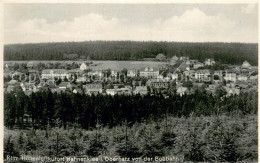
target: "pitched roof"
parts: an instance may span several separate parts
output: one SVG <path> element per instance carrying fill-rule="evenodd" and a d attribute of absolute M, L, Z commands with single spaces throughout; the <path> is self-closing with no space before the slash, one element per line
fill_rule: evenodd
<path fill-rule="evenodd" d="M 18 83 L 18 81 L 13 79 L 7 83 L 9 84 L 7 85 L 13 85 Z"/>

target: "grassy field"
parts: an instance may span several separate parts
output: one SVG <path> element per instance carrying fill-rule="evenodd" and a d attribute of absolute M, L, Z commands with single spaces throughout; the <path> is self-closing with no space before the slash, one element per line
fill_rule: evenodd
<path fill-rule="evenodd" d="M 139 158 L 141 162 L 146 158 L 152 158 L 154 162 L 156 158 L 176 158 L 185 159 L 182 161 L 216 161 L 227 162 L 236 161 L 257 162 L 257 115 L 248 115 L 243 117 L 235 116 L 222 116 L 178 118 L 170 116 L 158 121 L 147 121 L 129 126 L 124 123 L 122 125 L 110 128 L 97 125 L 97 129 L 89 130 L 83 130 L 73 126 L 66 130 L 61 128 L 57 129 L 43 130 L 26 130 L 22 131 L 5 129 L 5 157 L 7 154 L 18 155 L 25 154 L 31 156 L 39 156 L 60 157 L 67 156 L 90 157 L 98 157 L 99 159 L 107 157 L 117 157 L 115 156 L 134 158 Z"/>
<path fill-rule="evenodd" d="M 89 68 L 94 69 L 98 69 L 102 70 L 109 69 L 109 68 L 112 70 L 121 70 L 125 68 L 128 69 L 139 69 L 147 67 L 151 67 L 158 68 L 166 66 L 166 62 L 162 62 L 146 61 L 94 61 L 96 60 L 92 61 L 95 66 L 89 66 Z M 35 63 L 65 63 L 63 62 L 70 64 L 74 62 L 77 63 L 81 63 L 84 61 L 32 61 Z M 5 61 L 7 64 L 11 62 L 18 63 L 24 63 L 26 64 L 30 61 Z"/>

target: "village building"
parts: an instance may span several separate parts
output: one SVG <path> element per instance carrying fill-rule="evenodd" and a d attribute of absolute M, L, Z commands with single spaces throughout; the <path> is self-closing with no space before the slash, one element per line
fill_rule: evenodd
<path fill-rule="evenodd" d="M 232 95 L 239 95 L 240 94 L 240 90 L 236 88 L 231 88 L 226 86 L 222 87 L 224 88 L 227 94 L 225 95 L 228 97 Z"/>
<path fill-rule="evenodd" d="M 185 62 L 185 64 L 190 65 L 191 65 L 191 62 L 189 60 Z"/>
<path fill-rule="evenodd" d="M 72 92 L 75 94 L 79 93 L 77 94 L 83 94 L 83 91 L 81 89 L 77 88 L 75 88 L 75 90 L 74 88 Z"/>
<path fill-rule="evenodd" d="M 71 89 L 74 87 L 75 87 L 75 85 L 70 83 L 71 82 L 61 82 L 58 86 L 58 88 L 63 89 L 68 89 L 66 88 Z"/>
<path fill-rule="evenodd" d="M 140 71 L 140 76 L 139 74 L 140 77 L 151 78 L 157 78 L 159 75 L 159 69 L 155 68 L 144 68 L 144 69 Z"/>
<path fill-rule="evenodd" d="M 164 77 L 163 79 L 168 82 L 171 81 L 171 78 L 168 76 Z"/>
<path fill-rule="evenodd" d="M 204 64 L 200 62 L 197 62 L 193 64 L 193 69 L 197 69 L 205 66 L 204 65 Z"/>
<path fill-rule="evenodd" d="M 118 88 L 120 89 L 116 89 L 117 94 L 120 95 L 130 95 L 131 93 L 131 89 L 127 88 Z"/>
<path fill-rule="evenodd" d="M 80 82 L 84 83 L 85 82 L 89 82 L 91 80 L 85 76 L 79 76 L 78 78 L 77 76 L 76 83 L 80 83 Z"/>
<path fill-rule="evenodd" d="M 144 95 L 148 94 L 148 91 L 147 86 L 136 86 L 134 92 L 133 90 L 133 94 L 137 95 L 136 94 Z"/>
<path fill-rule="evenodd" d="M 164 79 L 164 76 L 163 75 L 159 75 L 158 74 L 157 79 Z"/>
<path fill-rule="evenodd" d="M 204 64 L 207 66 L 213 66 L 215 63 L 214 59 L 205 59 Z"/>
<path fill-rule="evenodd" d="M 113 84 L 113 88 L 118 89 L 119 88 L 123 88 L 124 86 L 124 84 L 120 84 L 122 83 L 118 84 Z"/>
<path fill-rule="evenodd" d="M 68 70 L 67 69 L 68 73 L 78 75 L 82 75 L 84 71 L 78 68 L 74 69 Z"/>
<path fill-rule="evenodd" d="M 28 70 L 30 70 L 34 69 L 34 62 L 28 62 L 26 66 Z"/>
<path fill-rule="evenodd" d="M 178 62 L 179 58 L 175 55 L 176 56 L 173 56 L 170 60 L 169 64 L 173 66 L 174 65 Z"/>
<path fill-rule="evenodd" d="M 172 57 L 171 60 L 178 61 L 179 59 L 176 55 Z"/>
<path fill-rule="evenodd" d="M 67 79 L 69 78 L 69 74 L 67 70 L 63 69 L 46 69 L 42 71 L 42 79 L 47 79 L 56 78 L 63 79 L 67 78 Z"/>
<path fill-rule="evenodd" d="M 94 70 L 90 72 L 88 72 L 88 76 L 93 77 L 102 77 L 103 75 L 103 74 L 102 70 Z"/>
<path fill-rule="evenodd" d="M 186 93 L 188 93 L 188 88 L 187 87 L 183 87 L 181 86 L 177 88 L 177 92 L 176 93 L 180 95 L 181 96 L 182 96 Z"/>
<path fill-rule="evenodd" d="M 177 69 L 177 71 L 183 71 L 190 70 L 190 65 L 188 65 L 184 62 L 183 61 Z"/>
<path fill-rule="evenodd" d="M 169 81 L 166 81 L 162 79 L 150 79 L 146 82 L 146 86 L 148 86 L 152 88 L 159 89 L 164 88 L 168 88 L 169 86 Z"/>
<path fill-rule="evenodd" d="M 206 87 L 207 86 L 203 83 L 193 83 L 193 87 L 202 88 L 202 87 Z"/>
<path fill-rule="evenodd" d="M 237 83 L 234 87 L 242 91 L 244 91 L 248 89 L 250 87 L 246 84 L 242 83 Z"/>
<path fill-rule="evenodd" d="M 23 91 L 26 91 L 28 89 L 29 85 L 29 83 L 28 82 L 24 82 L 23 84 L 23 81 L 20 85 Z"/>
<path fill-rule="evenodd" d="M 251 68 L 251 64 L 247 61 L 244 61 L 241 67 L 245 69 L 247 69 Z"/>
<path fill-rule="evenodd" d="M 251 75 L 249 79 L 252 80 L 257 80 L 258 79 L 258 75 Z"/>
<path fill-rule="evenodd" d="M 38 90 L 38 89 L 36 85 L 31 83 L 25 82 L 21 82 L 20 85 L 22 89 L 24 92 L 30 90 L 28 91 L 37 92 Z"/>
<path fill-rule="evenodd" d="M 7 86 L 6 91 L 9 93 L 13 91 L 17 88 L 21 88 L 19 82 L 16 80 L 13 79 L 7 83 Z"/>
<path fill-rule="evenodd" d="M 102 93 L 102 88 L 103 88 L 101 83 L 92 83 L 94 84 L 89 84 L 83 85 L 83 89 L 84 89 L 86 94 L 90 95 L 95 94 L 93 95 L 100 94 Z"/>
<path fill-rule="evenodd" d="M 194 78 L 200 82 L 201 81 L 209 81 L 210 79 L 210 74 L 209 70 L 199 70 L 195 72 L 195 74 Z"/>
<path fill-rule="evenodd" d="M 53 88 L 49 88 L 52 93 L 58 93 L 58 94 L 66 91 L 66 89 L 64 88 L 59 88 L 51 87 Z"/>
<path fill-rule="evenodd" d="M 5 69 L 12 70 L 14 70 L 15 64 L 14 62 L 9 62 L 8 64 L 6 63 L 5 65 Z"/>
<path fill-rule="evenodd" d="M 115 89 L 106 89 L 106 94 L 108 95 L 115 96 L 113 95 L 117 94 L 117 90 Z"/>
<path fill-rule="evenodd" d="M 172 80 L 177 80 L 178 78 L 178 74 L 176 73 L 171 74 L 173 73 L 168 74 L 169 78 L 170 76 Z"/>
<path fill-rule="evenodd" d="M 189 57 L 182 56 L 178 59 L 181 61 L 185 62 L 189 60 Z"/>
<path fill-rule="evenodd" d="M 112 89 L 106 89 L 106 94 L 109 95 L 113 96 L 117 94 L 120 95 L 130 95 L 132 93 L 130 88 L 116 88 Z"/>
<path fill-rule="evenodd" d="M 237 80 L 236 75 L 237 77 L 236 73 L 231 73 L 233 72 L 229 73 L 226 73 L 224 79 L 227 81 L 235 82 Z"/>
<path fill-rule="evenodd" d="M 136 77 L 137 75 L 137 71 L 135 70 L 128 70 L 127 73 L 127 77 Z"/>
<path fill-rule="evenodd" d="M 34 92 L 31 90 L 27 90 L 25 92 L 24 90 L 24 94 L 27 96 L 29 96 Z"/>
<path fill-rule="evenodd" d="M 216 90 L 219 85 L 215 84 L 209 84 L 206 88 L 205 90 L 213 94 L 215 94 Z"/>
<path fill-rule="evenodd" d="M 87 70 L 87 65 L 84 63 L 81 64 L 79 69 L 83 71 L 86 70 Z"/>
<path fill-rule="evenodd" d="M 9 81 L 8 84 L 9 85 L 14 85 L 18 84 L 18 81 L 13 79 Z"/>
<path fill-rule="evenodd" d="M 237 75 L 237 80 L 240 81 L 247 81 L 248 79 L 249 78 L 245 75 L 239 74 L 241 75 Z"/>
<path fill-rule="evenodd" d="M 110 76 L 113 77 L 117 78 L 118 76 L 118 72 L 114 70 L 112 70 Z"/>
<path fill-rule="evenodd" d="M 14 85 L 8 85 L 6 89 L 6 92 L 9 93 L 13 91 L 14 91 L 15 87 Z"/>
<path fill-rule="evenodd" d="M 185 75 L 185 77 L 189 77 L 190 79 L 193 79 L 195 77 L 195 71 L 194 70 L 188 70 L 183 72 L 183 75 Z M 184 76 L 183 77 L 184 77 Z"/>
<path fill-rule="evenodd" d="M 189 63 L 192 65 L 198 62 L 198 60 L 189 60 Z"/>
<path fill-rule="evenodd" d="M 4 69 L 4 77 L 11 77 L 13 75 L 13 71 L 8 69 Z"/>

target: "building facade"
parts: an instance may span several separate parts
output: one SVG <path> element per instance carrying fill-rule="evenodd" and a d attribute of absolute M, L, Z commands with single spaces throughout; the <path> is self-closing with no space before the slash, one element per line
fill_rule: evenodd
<path fill-rule="evenodd" d="M 42 71 L 42 79 L 60 78 L 59 79 L 69 78 L 69 74 L 67 70 L 63 69 L 46 69 Z"/>

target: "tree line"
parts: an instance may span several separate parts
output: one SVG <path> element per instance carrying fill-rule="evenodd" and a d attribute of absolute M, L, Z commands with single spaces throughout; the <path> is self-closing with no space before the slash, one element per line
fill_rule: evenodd
<path fill-rule="evenodd" d="M 174 42 L 159 42 L 149 41 L 145 42 L 135 41 L 88 41 L 84 42 L 69 42 L 47 43 L 25 44 L 20 44 L 4 45 L 4 60 L 8 61 L 19 60 L 54 60 L 79 59 L 104 60 L 142 60 L 145 58 L 155 58 L 157 54 L 162 53 L 168 58 L 170 58 L 175 55 L 178 56 L 187 56 L 193 59 L 198 59 L 199 61 L 203 61 L 207 58 L 213 58 L 217 61 L 224 64 L 242 64 L 243 61 L 247 60 L 253 65 L 257 65 L 258 51 L 258 44 L 234 43 L 196 43 Z"/>
<path fill-rule="evenodd" d="M 54 127 L 66 127 L 74 125 L 84 129 L 90 129 L 95 128 L 97 123 L 105 126 L 112 127 L 121 124 L 126 120 L 132 124 L 151 120 L 159 120 L 166 115 L 172 115 L 178 117 L 189 117 L 190 115 L 201 116 L 219 115 L 223 113 L 228 114 L 238 113 L 242 115 L 257 113 L 257 93 L 243 93 L 238 96 L 224 97 L 211 95 L 204 91 L 196 90 L 194 94 L 180 96 L 178 95 L 171 95 L 167 98 L 160 94 L 154 95 L 149 94 L 145 96 L 137 95 L 117 95 L 113 96 L 107 95 L 101 95 L 91 96 L 83 94 L 75 94 L 71 92 L 58 93 L 53 93 L 49 91 L 40 91 L 27 96 L 21 91 L 14 93 L 6 93 L 4 96 L 4 122 L 6 127 L 11 128 L 17 126 L 20 128 L 29 127 L 45 129 L 47 126 Z M 26 116 L 32 119 L 25 125 L 25 120 Z"/>

